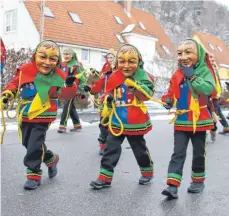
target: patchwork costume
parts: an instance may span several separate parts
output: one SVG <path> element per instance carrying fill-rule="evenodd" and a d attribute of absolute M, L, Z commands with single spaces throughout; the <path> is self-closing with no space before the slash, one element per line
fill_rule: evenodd
<path fill-rule="evenodd" d="M 0 61 L 1 69 L 0 67 L 1 77 L 4 71 L 4 69 L 6 58 L 6 50 L 3 42 L 1 38 L 0 43 L 1 48 L 0 53 Z"/>
<path fill-rule="evenodd" d="M 94 94 L 101 93 L 101 97 L 103 95 L 106 90 L 106 88 L 107 82 L 109 78 L 112 73 L 111 67 L 110 70 L 106 71 L 102 71 L 102 74 L 100 78 L 91 86 L 91 90 L 90 93 L 94 95 Z M 106 141 L 108 134 L 108 132 L 107 127 L 102 125 L 100 121 L 100 123 L 99 126 L 100 132 L 98 140 L 99 141 L 100 149 L 104 150 Z M 109 65 L 109 62 L 106 62 L 106 66 Z M 104 151 L 99 151 L 102 153 L 100 153 L 102 156 L 103 152 Z"/>
<path fill-rule="evenodd" d="M 83 87 L 86 81 L 86 77 L 83 71 L 84 71 L 82 66 L 83 65 L 78 62 L 77 58 L 76 53 L 73 53 L 72 61 L 68 62 L 63 62 L 61 65 L 61 69 L 66 73 L 67 77 L 69 77 L 76 76 L 76 80 L 75 83 L 77 86 L 77 96 L 75 97 L 80 97 L 83 89 Z M 61 119 L 59 128 L 58 132 L 61 133 L 66 132 L 68 117 L 69 119 L 69 114 L 72 120 L 73 124 L 73 129 L 70 129 L 70 131 L 76 131 L 82 128 L 79 117 L 74 104 L 74 97 L 73 99 L 66 101 L 64 101 L 64 105 L 63 110 L 61 115 Z"/>
<path fill-rule="evenodd" d="M 114 69 L 114 67 L 112 63 L 114 62 L 116 54 L 116 51 L 111 48 L 108 52 L 106 56 L 106 61 L 102 68 L 101 72 L 100 73 L 100 77 L 95 81 L 93 85 L 89 86 L 90 85 L 86 85 L 84 89 L 86 92 L 90 90 L 90 94 L 95 95 L 99 94 L 100 95 L 100 99 L 99 105 L 101 105 L 103 96 L 106 91 L 107 81 L 109 78 Z M 100 132 L 98 140 L 99 142 L 100 149 L 99 154 L 102 155 L 103 155 L 105 147 L 106 140 L 108 135 L 108 131 L 107 126 L 103 126 L 101 123 L 102 117 L 100 117 L 100 122 L 99 126 Z M 95 73 L 95 69 L 94 72 L 92 69 L 92 74 Z M 108 59 L 108 57 L 111 58 L 113 59 Z"/>
<path fill-rule="evenodd" d="M 109 78 L 113 71 L 111 63 L 106 58 L 106 63 L 104 64 L 102 69 L 101 71 L 101 75 L 97 81 L 91 86 L 85 86 L 85 90 L 90 92 L 93 95 L 100 94 L 100 98 L 103 98 L 104 92 L 106 92 L 106 90 L 107 82 Z M 99 154 L 102 155 L 103 155 L 105 147 L 106 140 L 108 135 L 108 131 L 107 127 L 102 125 L 101 122 L 100 122 L 99 126 L 100 132 L 98 140 L 99 141 L 100 149 Z M 114 53 L 113 49 L 110 49 L 107 55 L 111 53 L 114 57 L 115 58 L 116 53 Z M 102 120 L 101 116 L 100 118 L 100 121 Z M 102 104 L 102 101 L 101 102 Z"/>
<path fill-rule="evenodd" d="M 24 187 L 26 189 L 36 189 L 40 184 L 42 172 L 41 167 L 41 163 L 44 162 L 48 168 L 48 173 L 50 178 L 53 178 L 57 173 L 56 165 L 59 159 L 58 155 L 47 149 L 45 143 L 46 133 L 51 123 L 56 119 L 58 104 L 58 98 L 62 93 L 64 89 L 66 98 L 69 99 L 75 95 L 76 86 L 64 87 L 66 78 L 64 73 L 57 66 L 47 74 L 39 72 L 34 59 L 35 58 L 36 50 L 32 62 L 25 64 L 18 68 L 16 74 L 9 84 L 6 87 L 5 91 L 2 93 L 3 97 L 11 99 L 16 95 L 19 94 L 20 99 L 18 103 L 18 115 L 19 131 L 21 134 L 22 144 L 27 150 L 24 159 L 24 164 L 27 168 L 26 172 L 27 174 L 27 181 Z"/>
<path fill-rule="evenodd" d="M 212 66 L 213 68 L 216 85 L 216 89 L 214 93 L 213 92 L 211 99 L 212 97 L 212 102 L 213 102 L 216 114 L 220 117 L 220 122 L 223 127 L 223 131 L 218 133 L 223 134 L 229 133 L 229 125 L 226 119 L 221 110 L 220 104 L 224 103 L 222 102 L 226 103 L 227 102 L 222 100 L 224 99 L 222 97 L 221 99 L 222 89 L 218 72 L 217 67 L 213 64 Z M 217 122 L 215 122 L 214 125 L 214 129 L 213 129 L 210 131 L 212 138 L 215 138 L 217 129 Z"/>
<path fill-rule="evenodd" d="M 122 72 L 118 69 L 111 74 L 107 82 L 104 106 L 102 113 L 103 120 L 100 122 L 103 124 L 108 125 L 109 133 L 106 142 L 106 147 L 101 162 L 100 174 L 97 180 L 91 182 L 91 187 L 98 189 L 105 187 L 110 186 L 112 181 L 114 170 L 119 160 L 121 153 L 121 145 L 126 137 L 132 149 L 140 169 L 142 176 L 139 181 L 140 184 L 144 184 L 149 183 L 153 176 L 153 162 L 151 159 L 144 137 L 145 134 L 152 130 L 152 126 L 150 118 L 146 108 L 143 102 L 148 100 L 148 98 L 138 90 L 129 84 L 130 78 L 125 77 Z M 142 62 L 140 54 L 138 53 L 139 62 L 138 67 L 133 76 L 131 82 L 132 83 L 136 84 L 146 91 L 150 95 L 152 95 L 154 90 L 154 84 L 152 79 L 142 68 Z"/>
<path fill-rule="evenodd" d="M 206 58 L 206 54 L 202 46 L 193 40 L 196 44 L 198 53 L 198 60 L 193 68 L 179 68 L 173 75 L 170 81 L 170 86 L 167 94 L 163 95 L 162 101 L 167 103 L 171 108 L 173 104 L 176 104 L 177 111 L 175 113 L 175 118 L 173 119 L 174 125 L 174 150 L 169 164 L 167 182 L 170 187 L 161 193 L 171 198 L 177 198 L 177 187 L 179 187 L 181 183 L 184 163 L 186 158 L 186 150 L 190 139 L 193 146 L 192 177 L 192 183 L 203 183 L 205 179 L 205 155 L 206 131 L 213 129 L 213 121 L 207 107 L 209 101 L 209 97 L 212 93 L 215 87 L 214 79 L 212 73 L 205 63 Z M 189 192 L 194 192 L 195 189 L 189 188 Z M 192 71 L 191 76 L 185 75 Z M 172 101 L 172 105 L 168 103 Z"/>

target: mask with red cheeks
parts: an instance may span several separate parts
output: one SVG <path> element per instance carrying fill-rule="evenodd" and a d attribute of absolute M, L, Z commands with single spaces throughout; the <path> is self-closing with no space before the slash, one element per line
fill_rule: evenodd
<path fill-rule="evenodd" d="M 130 46 L 126 45 L 128 46 L 123 46 L 117 55 L 118 56 L 118 60 L 117 65 L 118 63 L 118 69 L 122 72 L 125 77 L 128 77 L 133 76 L 136 71 L 138 67 L 139 60 L 137 51 L 134 47 Z"/>
<path fill-rule="evenodd" d="M 178 59 L 178 64 L 186 67 L 190 67 L 195 65 L 198 61 L 198 55 L 197 46 L 194 41 L 189 40 L 182 42 L 178 47 L 177 51 Z"/>
<path fill-rule="evenodd" d="M 72 60 L 73 54 L 68 52 L 64 52 L 63 55 L 64 60 L 68 63 L 69 62 Z"/>
<path fill-rule="evenodd" d="M 40 73 L 45 74 L 49 74 L 57 65 L 59 58 L 59 51 L 57 45 L 53 42 L 45 42 L 39 46 L 35 54 L 35 63 L 37 68 Z"/>
<path fill-rule="evenodd" d="M 209 60 L 212 65 L 215 65 L 215 57 L 211 54 L 209 54 Z"/>

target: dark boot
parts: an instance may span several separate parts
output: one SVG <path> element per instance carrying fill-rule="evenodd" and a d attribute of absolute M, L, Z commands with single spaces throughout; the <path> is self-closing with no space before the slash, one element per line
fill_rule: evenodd
<path fill-rule="evenodd" d="M 99 156 L 100 154 L 101 156 L 104 155 L 104 148 L 100 148 L 99 152 Z"/>
<path fill-rule="evenodd" d="M 60 133 L 66 133 L 66 128 L 59 128 L 57 132 Z"/>
<path fill-rule="evenodd" d="M 58 171 L 57 168 L 57 164 L 59 161 L 59 156 L 57 155 L 56 154 L 56 158 L 57 156 L 55 164 L 50 167 L 48 167 L 48 174 L 49 178 L 52 178 L 56 176 Z"/>
<path fill-rule="evenodd" d="M 105 144 L 100 144 L 99 147 L 100 145 L 99 155 L 103 155 L 104 154 Z"/>
<path fill-rule="evenodd" d="M 78 127 L 80 128 L 74 128 L 70 129 L 70 132 L 80 132 L 82 129 L 82 127 Z"/>
<path fill-rule="evenodd" d="M 71 129 L 69 130 L 72 132 L 80 132 L 82 130 L 82 126 L 80 125 L 76 125 Z"/>
<path fill-rule="evenodd" d="M 178 191 L 177 187 L 173 186 L 170 186 L 168 187 L 162 191 L 162 195 L 164 195 L 168 197 L 168 199 L 177 199 L 178 197 Z"/>
<path fill-rule="evenodd" d="M 93 187 L 93 189 L 100 189 L 104 188 L 111 187 L 111 183 L 106 182 L 101 180 L 95 180 L 97 181 L 92 181 L 90 184 L 91 187 Z"/>
<path fill-rule="evenodd" d="M 228 135 L 229 133 L 229 131 L 225 130 L 224 130 L 220 132 L 219 133 L 219 134 L 224 135 Z"/>
<path fill-rule="evenodd" d="M 203 184 L 205 183 L 200 183 L 192 182 L 190 185 L 189 189 L 188 187 L 188 192 L 191 193 L 199 193 L 203 191 L 205 185 Z"/>
<path fill-rule="evenodd" d="M 212 131 L 210 131 L 211 141 L 211 142 L 215 142 L 216 140 L 216 133 Z"/>
<path fill-rule="evenodd" d="M 24 185 L 24 189 L 27 190 L 33 190 L 37 188 L 39 185 L 40 187 L 40 181 L 35 180 L 31 179 L 27 179 L 27 180 Z"/>
<path fill-rule="evenodd" d="M 142 185 L 146 185 L 150 183 L 152 182 L 150 181 L 154 178 L 152 177 L 147 177 L 141 176 L 139 180 L 139 184 Z"/>

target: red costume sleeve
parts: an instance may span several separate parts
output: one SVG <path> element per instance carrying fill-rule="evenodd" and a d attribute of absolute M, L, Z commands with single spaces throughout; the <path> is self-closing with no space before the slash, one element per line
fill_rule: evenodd
<path fill-rule="evenodd" d="M 76 84 L 72 84 L 74 85 L 70 87 L 62 87 L 59 97 L 61 100 L 69 100 L 73 99 L 76 95 L 76 92 L 77 88 Z"/>
<path fill-rule="evenodd" d="M 162 100 L 164 103 L 166 99 L 169 98 L 174 99 L 174 96 L 172 88 L 172 84 L 170 81 L 170 85 L 167 91 L 167 93 L 162 96 L 161 100 Z"/>
<path fill-rule="evenodd" d="M 92 85 L 91 90 L 91 94 L 94 94 L 102 92 L 104 90 L 105 80 L 105 75 L 103 75 Z"/>
<path fill-rule="evenodd" d="M 20 70 L 18 69 L 14 77 L 6 87 L 5 90 L 9 90 L 12 91 L 12 92 L 17 90 L 19 84 L 19 80 Z"/>

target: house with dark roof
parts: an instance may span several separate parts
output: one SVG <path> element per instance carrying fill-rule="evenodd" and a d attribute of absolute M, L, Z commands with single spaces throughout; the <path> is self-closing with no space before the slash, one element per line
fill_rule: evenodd
<path fill-rule="evenodd" d="M 202 44 L 206 51 L 214 55 L 216 60 L 217 65 L 219 69 L 219 74 L 222 82 L 223 81 L 229 80 L 229 48 L 224 41 L 220 39 L 220 38 L 208 33 L 204 33 L 198 32 L 193 34 L 193 38 L 197 40 L 198 42 Z"/>
<path fill-rule="evenodd" d="M 7 47 L 28 47 L 35 48 L 41 38 L 55 40 L 61 47 L 70 46 L 76 51 L 79 59 L 85 67 L 94 67 L 100 69 L 105 60 L 106 51 L 111 48 L 118 49 L 124 43 L 130 43 L 136 46 L 142 52 L 144 62 L 149 62 L 156 55 L 162 57 L 168 57 L 175 52 L 175 48 L 163 29 L 152 14 L 131 7 L 131 1 L 122 2 L 116 1 L 84 1 L 80 0 L 72 1 L 28 1 L 18 0 L 13 2 L 4 1 L 1 12 L 4 18 L 1 22 L 2 27 L 0 32 Z"/>

